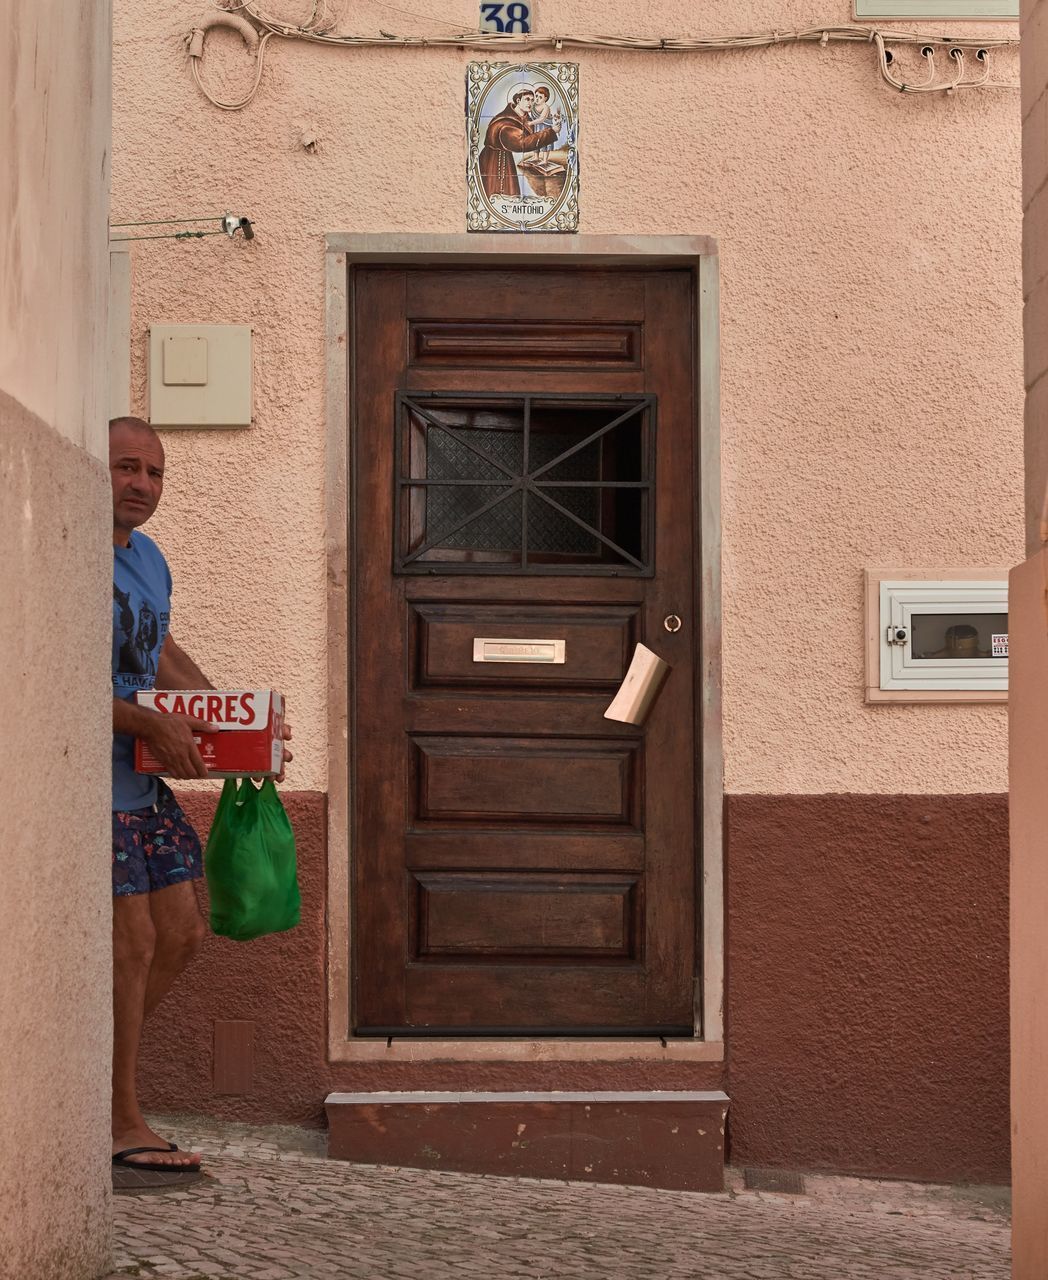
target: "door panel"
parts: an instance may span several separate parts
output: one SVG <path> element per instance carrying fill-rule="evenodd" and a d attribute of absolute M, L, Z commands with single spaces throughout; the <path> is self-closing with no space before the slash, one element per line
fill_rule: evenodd
<path fill-rule="evenodd" d="M 415 738 L 416 798 L 413 826 L 464 825 L 483 817 L 486 826 L 609 827 L 640 829 L 641 788 L 639 758 L 640 743 L 559 738 L 467 737 L 457 738 Z"/>
<path fill-rule="evenodd" d="M 691 275 L 680 271 L 358 268 L 353 274 L 353 609 L 355 1025 L 358 1034 L 692 1034 L 695 869 L 693 660 L 694 424 Z M 668 660 L 673 670 L 646 726 L 623 725 L 602 718 L 639 641 Z M 661 623 L 672 612 L 685 624 L 671 636 Z"/>
<path fill-rule="evenodd" d="M 614 690 L 621 683 L 638 639 L 638 609 L 609 606 L 568 606 L 539 602 L 509 605 L 451 605 L 440 602 L 422 602 L 409 605 L 413 631 L 412 689 L 430 688 L 503 690 Z M 525 663 L 478 663 L 474 658 L 474 639 L 488 637 L 505 639 L 523 635 L 534 640 L 564 640 L 564 661 L 548 665 Z"/>
<path fill-rule="evenodd" d="M 483 367 L 505 369 L 528 367 L 544 370 L 553 367 L 578 369 L 641 368 L 641 327 L 635 324 L 610 324 L 551 322 L 512 322 L 462 323 L 431 321 L 410 321 L 408 333 L 410 368 L 417 369 L 435 366 L 468 369 Z"/>
<path fill-rule="evenodd" d="M 637 878 L 605 875 L 565 876 L 530 875 L 526 876 L 443 872 L 419 874 L 419 958 L 463 956 L 467 961 L 480 955 L 505 958 L 539 957 L 566 960 L 570 957 L 616 959 L 633 958 Z"/>

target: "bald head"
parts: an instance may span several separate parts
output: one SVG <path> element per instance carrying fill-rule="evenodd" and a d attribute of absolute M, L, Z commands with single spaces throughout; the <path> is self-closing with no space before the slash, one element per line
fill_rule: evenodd
<path fill-rule="evenodd" d="M 114 545 L 127 546 L 133 530 L 146 522 L 154 512 L 162 495 L 165 458 L 159 436 L 149 424 L 137 417 L 125 416 L 115 418 L 109 422 L 109 445 L 114 517 Z"/>
<path fill-rule="evenodd" d="M 123 430 L 150 435 L 159 440 L 159 436 L 148 422 L 138 417 L 132 416 L 120 416 L 112 418 L 109 422 L 109 428 L 110 436 L 116 430 Z"/>

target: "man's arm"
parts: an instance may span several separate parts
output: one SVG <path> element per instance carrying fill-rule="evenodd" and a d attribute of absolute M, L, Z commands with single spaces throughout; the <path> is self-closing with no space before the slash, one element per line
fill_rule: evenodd
<path fill-rule="evenodd" d="M 156 688 L 167 689 L 212 689 L 214 686 L 190 657 L 174 640 L 170 632 L 166 637 L 159 656 L 156 683 Z"/>
<path fill-rule="evenodd" d="M 185 715 L 160 713 L 126 699 L 113 698 L 113 732 L 143 738 L 149 745 L 153 753 L 175 778 L 204 778 L 209 776 L 193 737 L 194 733 L 214 731 L 215 727 L 208 721 Z"/>

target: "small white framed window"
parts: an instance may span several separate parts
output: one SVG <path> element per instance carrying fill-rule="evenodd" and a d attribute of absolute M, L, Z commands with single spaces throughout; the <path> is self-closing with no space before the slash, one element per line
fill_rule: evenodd
<path fill-rule="evenodd" d="M 1008 683 L 1008 628 L 1007 571 L 1003 570 L 866 571 L 867 660 L 866 701 L 1006 701 Z"/>
<path fill-rule="evenodd" d="M 859 20 L 876 19 L 896 20 L 917 19 L 964 20 L 1018 20 L 1020 15 L 1020 0 L 855 0 L 854 7 L 855 18 Z"/>

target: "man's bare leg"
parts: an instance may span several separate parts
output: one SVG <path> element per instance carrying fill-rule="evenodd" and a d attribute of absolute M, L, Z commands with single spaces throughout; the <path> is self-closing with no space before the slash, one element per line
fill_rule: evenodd
<path fill-rule="evenodd" d="M 167 1144 L 147 1124 L 138 1104 L 136 1078 L 139 1046 L 144 1021 L 199 949 L 205 932 L 192 884 L 181 883 L 154 893 L 114 897 L 113 904 L 114 1007 L 113 1091 L 113 1152 L 141 1146 L 162 1147 Z M 156 1152 L 128 1159 L 132 1162 L 170 1164 L 174 1169 L 199 1165 L 199 1155 L 181 1152 Z"/>
<path fill-rule="evenodd" d="M 147 895 L 156 940 L 145 993 L 145 1015 L 147 1019 L 181 973 L 200 951 L 207 931 L 192 883 L 184 882 Z"/>

